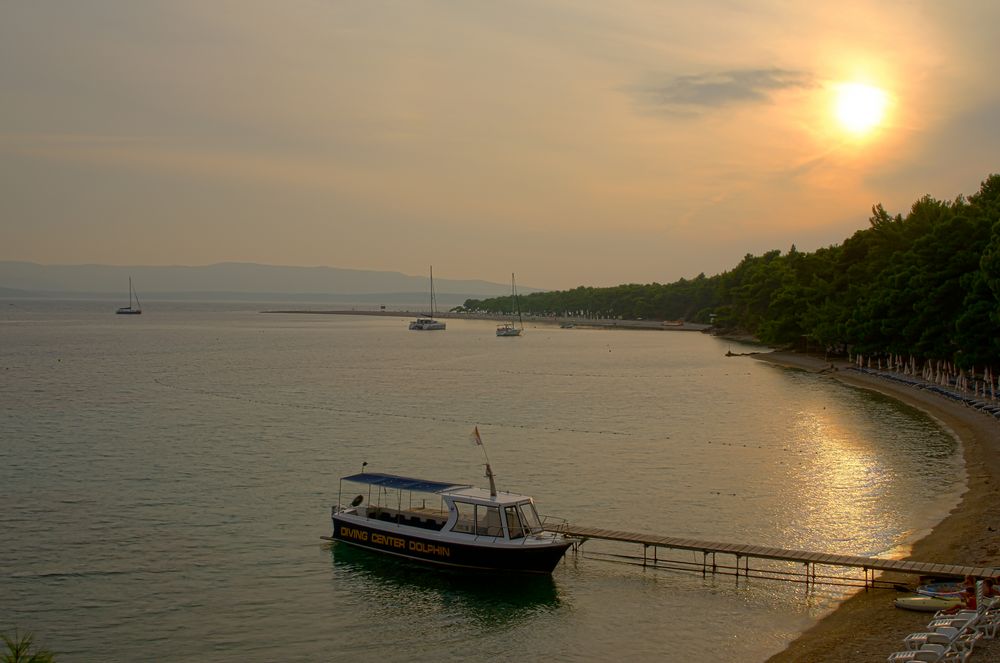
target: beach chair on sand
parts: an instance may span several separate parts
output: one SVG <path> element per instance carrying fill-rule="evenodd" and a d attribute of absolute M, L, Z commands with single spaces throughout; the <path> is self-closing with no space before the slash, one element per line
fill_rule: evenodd
<path fill-rule="evenodd" d="M 976 620 L 967 627 L 979 633 L 986 639 L 993 639 L 997 637 L 998 631 L 1000 631 L 1000 610 L 996 609 L 990 609 L 981 612 Z"/>
<path fill-rule="evenodd" d="M 903 639 L 907 650 L 917 650 L 925 644 L 937 644 L 944 645 L 956 650 L 961 651 L 972 648 L 976 642 L 982 637 L 981 633 L 974 631 L 969 631 L 953 627 L 943 627 L 930 631 L 910 634 Z"/>
<path fill-rule="evenodd" d="M 977 610 L 979 614 L 979 618 L 973 629 L 987 639 L 994 639 L 997 635 L 998 629 L 1000 629 L 1000 597 L 986 597 L 984 594 L 985 587 L 981 580 L 976 582 L 976 588 Z"/>
<path fill-rule="evenodd" d="M 1000 629 L 1000 609 L 995 599 L 983 597 L 983 588 L 981 580 L 977 585 L 977 610 L 962 610 L 954 614 L 946 614 L 942 611 L 937 612 L 932 620 L 928 624 L 928 631 L 933 631 L 945 627 L 953 627 L 962 630 L 969 630 L 977 632 L 987 639 L 994 639 Z"/>
<path fill-rule="evenodd" d="M 952 614 L 947 614 L 940 611 L 935 614 L 933 619 L 927 624 L 927 631 L 934 631 L 941 628 L 956 628 L 960 630 L 969 629 L 973 628 L 978 623 L 982 616 L 977 611 L 971 610 L 965 610 Z"/>
<path fill-rule="evenodd" d="M 886 663 L 897 663 L 910 662 L 929 663 L 962 662 L 966 661 L 972 650 L 960 651 L 945 645 L 931 643 L 922 645 L 919 649 L 895 652 L 889 655 Z"/>

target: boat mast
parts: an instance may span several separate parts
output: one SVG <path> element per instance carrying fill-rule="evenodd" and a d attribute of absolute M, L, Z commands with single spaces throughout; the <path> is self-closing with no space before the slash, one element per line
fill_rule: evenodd
<path fill-rule="evenodd" d="M 486 462 L 486 476 L 489 480 L 490 486 L 490 491 L 491 497 L 497 497 L 497 492 L 494 477 L 490 464 Z"/>
<path fill-rule="evenodd" d="M 136 310 L 141 309 L 141 305 L 139 301 L 137 293 L 133 289 L 131 276 L 129 280 L 130 284 L 130 308 L 131 306 L 131 298 L 134 294 L 136 305 Z"/>
<path fill-rule="evenodd" d="M 430 266 L 430 280 L 431 302 L 431 318 L 434 318 L 436 314 L 435 312 L 436 308 L 436 300 L 433 281 L 433 266 Z"/>
<path fill-rule="evenodd" d="M 472 438 L 473 443 L 480 447 L 481 447 L 486 461 L 485 468 L 486 473 L 485 475 L 489 480 L 491 497 L 495 498 L 497 494 L 494 475 L 492 471 L 487 452 L 478 430 L 478 426 L 475 426 Z"/>
<path fill-rule="evenodd" d="M 518 316 L 519 326 L 523 330 L 523 323 L 522 316 L 519 304 L 519 300 L 516 291 L 516 287 L 514 279 L 514 273 L 512 273 L 512 293 Z"/>

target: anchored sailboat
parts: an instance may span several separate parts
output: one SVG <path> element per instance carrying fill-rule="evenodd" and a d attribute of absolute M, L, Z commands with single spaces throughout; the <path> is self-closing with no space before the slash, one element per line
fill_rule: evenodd
<path fill-rule="evenodd" d="M 133 288 L 131 276 L 129 279 L 129 306 L 121 307 L 116 310 L 117 314 L 137 315 L 142 313 L 141 306 L 138 297 Z M 133 299 L 136 305 L 133 307 Z"/>
<path fill-rule="evenodd" d="M 501 337 L 520 336 L 523 330 L 523 322 L 519 305 L 519 300 L 517 295 L 514 275 L 512 272 L 512 316 L 511 320 L 497 327 L 496 332 L 496 336 Z M 518 321 L 518 327 L 513 324 L 513 312 L 516 310 Z"/>
<path fill-rule="evenodd" d="M 419 317 L 415 320 L 409 323 L 409 330 L 442 330 L 446 329 L 446 324 L 434 319 L 436 304 L 436 300 L 433 281 L 433 268 L 431 265 L 430 272 L 431 313 L 426 317 Z"/>

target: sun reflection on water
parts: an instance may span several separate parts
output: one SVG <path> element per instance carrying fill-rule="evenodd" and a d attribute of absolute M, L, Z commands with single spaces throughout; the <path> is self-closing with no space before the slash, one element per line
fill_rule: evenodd
<path fill-rule="evenodd" d="M 815 407 L 801 409 L 790 423 L 789 447 L 796 449 L 805 460 L 796 467 L 797 479 L 790 484 L 794 501 L 808 506 L 807 522 L 795 522 L 789 526 L 798 533 L 788 532 L 808 544 L 810 539 L 829 541 L 832 532 L 840 553 L 897 556 L 903 551 L 898 546 L 899 542 L 886 539 L 885 532 L 906 530 L 903 524 L 907 517 L 898 501 L 899 483 L 918 484 L 922 479 L 920 469 L 903 476 L 893 469 L 894 458 L 886 454 L 887 447 L 901 453 L 924 453 L 934 456 L 934 447 L 915 430 L 913 421 L 899 422 L 906 425 L 883 434 L 881 440 L 866 432 L 870 419 L 845 417 L 843 412 L 819 404 Z M 927 472 L 948 472 L 951 485 L 942 495 L 942 499 L 954 499 L 960 489 L 960 473 L 953 458 L 942 455 L 942 464 L 934 469 L 932 462 L 924 465 Z M 859 404 L 866 408 L 884 409 L 888 402 L 867 392 L 858 392 Z M 882 416 L 899 418 L 899 412 L 886 412 Z"/>

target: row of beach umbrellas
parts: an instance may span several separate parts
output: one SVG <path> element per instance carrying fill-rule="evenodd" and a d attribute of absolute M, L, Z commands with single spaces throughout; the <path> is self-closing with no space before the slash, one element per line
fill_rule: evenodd
<path fill-rule="evenodd" d="M 903 375 L 917 377 L 928 383 L 954 389 L 980 398 L 997 401 L 1000 394 L 1000 381 L 988 366 L 978 373 L 974 367 L 964 370 L 947 361 L 938 360 L 918 361 L 914 356 L 905 357 L 899 354 L 875 355 L 863 355 L 859 353 L 850 358 L 858 368 L 895 372 Z"/>

